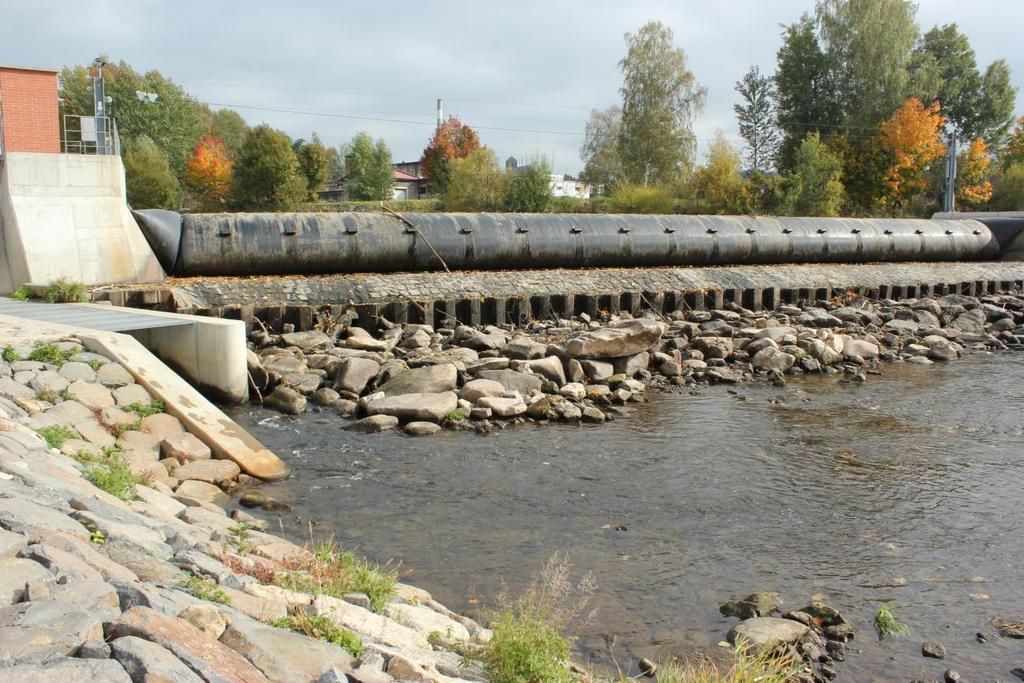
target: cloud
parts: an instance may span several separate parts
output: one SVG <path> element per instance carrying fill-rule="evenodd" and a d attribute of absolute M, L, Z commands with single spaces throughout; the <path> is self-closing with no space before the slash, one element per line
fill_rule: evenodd
<path fill-rule="evenodd" d="M 140 70 L 156 69 L 178 82 L 202 101 L 236 105 L 250 123 L 267 122 L 298 138 L 316 130 L 327 144 L 342 144 L 362 129 L 387 140 L 396 159 L 417 159 L 432 131 L 436 98 L 443 98 L 446 110 L 479 128 L 482 140 L 502 158 L 540 153 L 551 157 L 558 172 L 577 173 L 582 165 L 577 154 L 588 110 L 616 104 L 621 77 L 616 66 L 624 51 L 623 34 L 654 18 L 671 26 L 696 78 L 709 89 L 708 105 L 694 126 L 702 150 L 718 128 L 735 143 L 739 141 L 733 114 L 734 85 L 752 63 L 772 72 L 781 26 L 814 9 L 810 0 L 687 2 L 538 2 L 481 3 L 465 0 L 400 4 L 315 1 L 229 3 L 210 1 L 105 0 L 91 4 L 6 0 L 0 35 L 5 61 L 52 67 L 88 62 L 101 52 L 127 61 Z M 1024 7 L 995 0 L 964 3 L 951 0 L 927 0 L 917 14 L 922 28 L 955 21 L 970 36 L 982 67 L 1000 56 L 1007 59 L 1020 86 L 1024 51 L 1014 32 L 1024 16 Z M 251 109 L 244 107 L 341 114 L 332 116 Z"/>

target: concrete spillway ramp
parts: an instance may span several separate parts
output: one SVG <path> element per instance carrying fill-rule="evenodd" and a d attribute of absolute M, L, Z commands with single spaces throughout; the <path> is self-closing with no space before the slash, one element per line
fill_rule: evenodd
<path fill-rule="evenodd" d="M 998 259 L 1002 241 L 980 220 L 803 218 L 669 215 L 539 214 L 406 214 L 402 216 L 376 213 L 189 214 L 181 216 L 168 212 L 139 211 L 134 214 L 166 271 L 183 276 L 313 274 L 330 273 L 506 269 L 741 265 L 746 264 L 950 261 Z"/>
<path fill-rule="evenodd" d="M 7 153 L 0 162 L 0 294 L 8 293 L 24 283 L 46 284 L 63 277 L 88 285 L 161 280 L 164 275 L 158 262 L 132 217 L 126 204 L 123 166 L 120 157 L 113 155 L 98 156 L 31 153 Z"/>

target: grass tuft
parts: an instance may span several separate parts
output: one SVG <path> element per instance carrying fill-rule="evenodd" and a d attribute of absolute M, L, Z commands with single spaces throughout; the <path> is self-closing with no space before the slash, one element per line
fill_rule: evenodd
<path fill-rule="evenodd" d="M 6 345 L 0 354 L 0 358 L 7 363 L 13 363 L 22 360 L 21 355 L 10 345 Z"/>
<path fill-rule="evenodd" d="M 723 671 L 715 662 L 706 656 L 692 658 L 682 663 L 675 661 L 659 666 L 657 670 L 657 683 L 786 683 L 797 679 L 807 669 L 801 659 L 791 650 L 779 651 L 768 648 L 753 649 L 740 642 L 733 651 L 734 661 L 728 669 Z"/>
<path fill-rule="evenodd" d="M 298 606 L 293 611 L 291 615 L 270 621 L 269 625 L 281 628 L 286 628 L 333 644 L 341 647 L 347 651 L 354 657 L 360 657 L 363 652 L 363 645 L 361 639 L 354 633 L 336 624 L 327 616 L 309 614 L 302 606 Z"/>
<path fill-rule="evenodd" d="M 889 604 L 882 604 L 878 608 L 874 616 L 874 625 L 880 641 L 887 636 L 897 639 L 908 637 L 908 628 L 898 620 Z"/>
<path fill-rule="evenodd" d="M 208 601 L 223 604 L 230 604 L 230 599 L 217 585 L 213 579 L 199 576 L 191 573 L 179 583 L 180 587 L 188 591 L 197 598 Z"/>
<path fill-rule="evenodd" d="M 350 551 L 343 550 L 331 540 L 314 543 L 312 550 L 312 558 L 290 567 L 294 570 L 276 575 L 273 583 L 281 587 L 302 592 L 328 595 L 342 600 L 347 593 L 362 592 L 368 596 L 373 611 L 380 613 L 391 598 L 396 594 L 397 570 L 389 566 L 372 563 Z"/>
<path fill-rule="evenodd" d="M 106 362 L 95 359 L 91 359 L 86 362 L 94 372 L 99 370 Z"/>
<path fill-rule="evenodd" d="M 51 425 L 41 428 L 37 431 L 46 441 L 48 447 L 53 448 L 60 449 L 68 439 L 80 438 L 80 435 L 75 431 L 63 425 Z"/>
<path fill-rule="evenodd" d="M 44 291 L 43 298 L 50 303 L 73 303 L 84 302 L 88 300 L 86 289 L 82 283 L 72 281 L 67 278 L 59 278 L 51 283 Z"/>
<path fill-rule="evenodd" d="M 454 422 L 460 422 L 464 421 L 468 418 L 465 413 L 458 409 L 454 409 L 445 415 L 444 420 Z"/>
<path fill-rule="evenodd" d="M 143 418 L 159 413 L 164 412 L 165 406 L 163 402 L 158 399 L 152 401 L 147 405 L 135 402 L 122 407 L 123 410 L 135 413 Z"/>
<path fill-rule="evenodd" d="M 566 628 L 581 617 L 595 586 L 593 579 L 589 574 L 575 584 L 570 579 L 570 565 L 563 556 L 555 554 L 545 565 L 541 572 L 519 598 L 513 601 L 503 598 L 499 599 L 499 610 L 490 623 L 494 636 L 480 654 L 488 679 L 496 683 L 533 682 L 569 683 L 575 679 L 567 665 L 570 655 L 572 639 L 561 634 Z"/>

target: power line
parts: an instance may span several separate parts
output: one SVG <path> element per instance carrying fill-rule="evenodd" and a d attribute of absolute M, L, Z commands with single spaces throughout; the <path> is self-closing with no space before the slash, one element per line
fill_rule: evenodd
<path fill-rule="evenodd" d="M 435 96 L 397 94 L 387 93 L 373 93 L 332 89 L 287 87 L 271 85 L 238 84 L 189 81 L 178 81 L 183 84 L 204 86 L 286 91 L 352 95 L 366 97 L 375 97 L 420 100 L 434 100 Z M 553 104 L 545 104 L 472 98 L 444 97 L 445 101 L 451 101 L 526 107 L 588 111 L 593 108 L 580 106 Z"/>

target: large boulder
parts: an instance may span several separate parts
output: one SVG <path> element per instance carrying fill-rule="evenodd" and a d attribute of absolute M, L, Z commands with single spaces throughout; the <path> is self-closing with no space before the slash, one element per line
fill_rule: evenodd
<path fill-rule="evenodd" d="M 401 421 L 421 421 L 440 422 L 450 413 L 456 409 L 458 404 L 457 395 L 451 391 L 436 393 L 408 393 L 369 400 L 366 404 L 366 411 L 368 415 L 389 415 L 397 418 Z"/>
<path fill-rule="evenodd" d="M 337 368 L 335 383 L 335 388 L 356 394 L 361 394 L 372 379 L 377 376 L 381 366 L 375 361 L 367 358 L 349 357 L 341 361 Z"/>
<path fill-rule="evenodd" d="M 287 414 L 298 414 L 303 412 L 306 406 L 307 400 L 304 396 L 292 389 L 284 386 L 277 386 L 272 393 L 264 397 L 263 403 L 266 406 Z"/>
<path fill-rule="evenodd" d="M 561 360 L 555 356 L 550 356 L 540 359 L 527 361 L 528 365 L 533 372 L 542 376 L 554 382 L 560 387 L 566 383 L 566 379 L 564 369 Z"/>
<path fill-rule="evenodd" d="M 755 617 L 741 622 L 731 629 L 727 636 L 730 643 L 737 644 L 740 640 L 755 651 L 765 647 L 795 643 L 809 632 L 808 626 L 793 620 L 771 617 Z"/>
<path fill-rule="evenodd" d="M 569 356 L 577 358 L 616 358 L 634 355 L 649 349 L 659 341 L 668 328 L 664 323 L 646 319 L 635 319 L 610 323 L 605 327 L 585 333 L 568 341 L 565 348 Z"/>
<path fill-rule="evenodd" d="M 771 347 L 766 347 L 755 353 L 751 361 L 753 367 L 765 370 L 784 373 L 792 367 L 796 360 L 794 356 Z"/>
<path fill-rule="evenodd" d="M 457 387 L 458 374 L 456 366 L 450 363 L 427 365 L 407 370 L 399 374 L 378 387 L 378 390 L 384 392 L 386 396 L 391 397 L 409 394 L 428 394 L 452 391 Z"/>
<path fill-rule="evenodd" d="M 315 330 L 301 332 L 285 333 L 281 335 L 281 339 L 286 346 L 295 346 L 305 352 L 311 349 L 324 346 L 328 347 L 333 345 L 332 339 L 322 332 Z"/>
<path fill-rule="evenodd" d="M 506 391 L 504 386 L 499 382 L 493 380 L 483 379 L 475 379 L 466 383 L 462 388 L 460 392 L 460 398 L 468 401 L 474 403 L 483 397 L 492 396 L 502 396 Z"/>
<path fill-rule="evenodd" d="M 507 392 L 517 392 L 526 397 L 540 391 L 543 384 L 541 377 L 531 374 L 522 373 L 508 369 L 504 370 L 490 370 L 479 372 L 478 377 L 482 379 L 492 380 L 501 383 Z"/>
<path fill-rule="evenodd" d="M 503 355 L 509 358 L 528 360 L 543 358 L 547 352 L 547 346 L 534 340 L 526 335 L 520 335 L 515 337 L 504 346 L 502 350 Z"/>
<path fill-rule="evenodd" d="M 702 336 L 692 339 L 691 346 L 702 353 L 705 359 L 712 359 L 716 358 L 723 359 L 727 358 L 732 352 L 734 348 L 734 343 L 732 339 L 727 337 L 709 336 Z"/>

